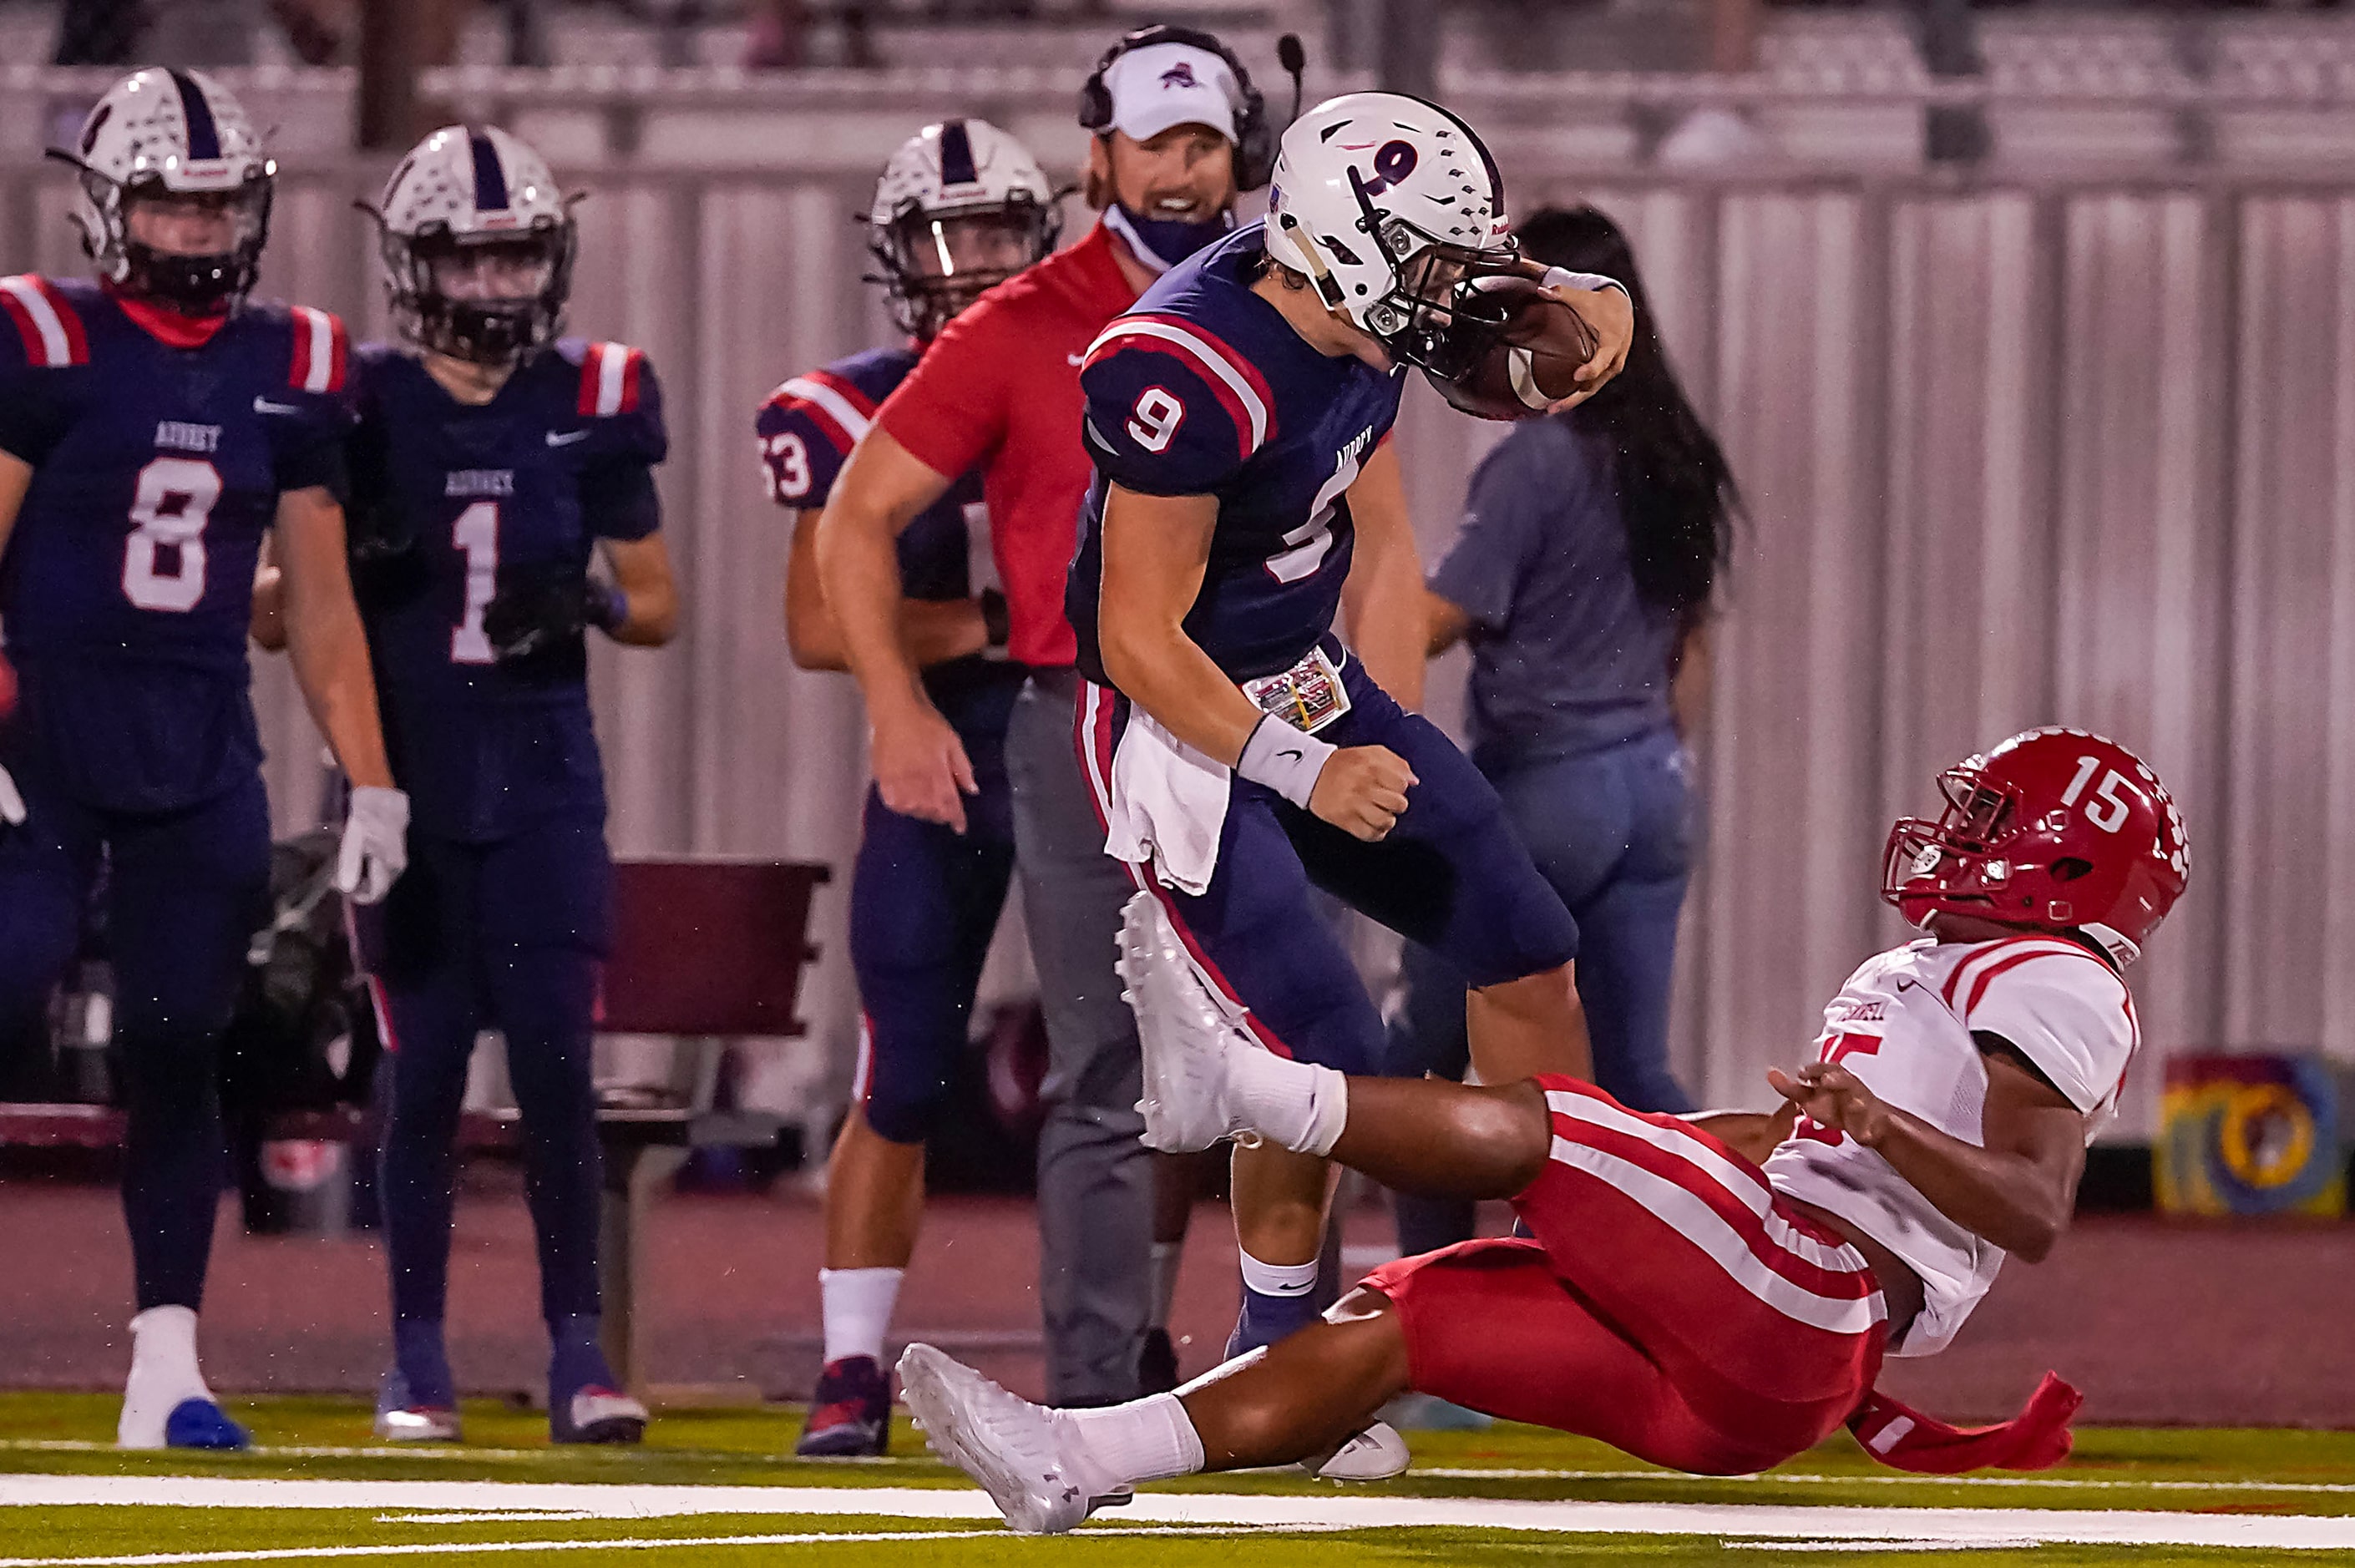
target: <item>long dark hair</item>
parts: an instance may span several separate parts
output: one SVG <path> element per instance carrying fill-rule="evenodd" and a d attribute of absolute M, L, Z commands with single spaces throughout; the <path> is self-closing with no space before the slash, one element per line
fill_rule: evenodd
<path fill-rule="evenodd" d="M 1516 230 L 1522 252 L 1541 263 L 1613 277 L 1626 285 L 1636 309 L 1634 338 L 1625 366 L 1610 385 L 1562 418 L 1608 436 L 1614 454 L 1614 482 L 1627 535 L 1630 561 L 1638 591 L 1646 600 L 1689 617 L 1704 612 L 1730 547 L 1733 516 L 1742 503 L 1720 445 L 1687 399 L 1669 365 L 1629 243 L 1611 219 L 1590 205 L 1569 209 L 1547 207 L 1531 214 Z"/>

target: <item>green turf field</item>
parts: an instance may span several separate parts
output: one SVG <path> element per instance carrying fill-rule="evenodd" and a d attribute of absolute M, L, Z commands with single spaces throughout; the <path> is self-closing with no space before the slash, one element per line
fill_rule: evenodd
<path fill-rule="evenodd" d="M 571 1565 L 693 1562 L 954 1564 L 1094 1562 L 1192 1567 L 1249 1552 L 1253 1568 L 1310 1563 L 2159 1563 L 2355 1557 L 2355 1434 L 2089 1429 L 2070 1466 L 2041 1476 L 1923 1480 L 1880 1469 L 1844 1439 L 1764 1478 L 1700 1480 L 1646 1469 L 1598 1445 L 1525 1428 L 1413 1436 L 1416 1470 L 1383 1487 L 1338 1488 L 1273 1473 L 1199 1478 L 1149 1488 L 1129 1508 L 1107 1510 L 1072 1538 L 1040 1542 L 1007 1536 L 982 1494 L 920 1453 L 904 1424 L 894 1432 L 902 1457 L 868 1463 L 799 1464 L 774 1457 L 798 1429 L 794 1413 L 778 1409 L 661 1413 L 643 1450 L 551 1450 L 540 1415 L 492 1404 L 468 1407 L 465 1447 L 387 1450 L 374 1444 L 356 1401 L 282 1399 L 240 1404 L 261 1446 L 242 1456 L 118 1455 L 108 1446 L 115 1405 L 110 1397 L 0 1395 L 0 1568 L 78 1564 L 554 1560 Z"/>

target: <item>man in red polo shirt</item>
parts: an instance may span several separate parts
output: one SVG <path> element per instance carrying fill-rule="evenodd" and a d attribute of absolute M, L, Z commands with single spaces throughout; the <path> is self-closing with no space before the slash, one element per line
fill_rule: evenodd
<path fill-rule="evenodd" d="M 1215 39 L 1188 28 L 1151 27 L 1129 35 L 1108 55 L 1082 95 L 1082 123 L 1093 132 L 1085 196 L 1103 217 L 1085 238 L 989 292 L 949 324 L 917 367 L 883 405 L 837 481 L 816 542 L 824 588 L 868 707 L 875 784 L 892 810 L 963 828 L 973 772 L 955 734 L 926 699 L 895 631 L 900 593 L 892 541 L 965 471 L 981 467 L 996 557 L 1009 606 L 1009 656 L 1032 669 L 1006 739 L 1025 912 L 1052 1050 L 1038 1169 L 1049 1401 L 1058 1404 L 1104 1404 L 1137 1395 L 1139 1356 L 1175 1252 L 1153 1258 L 1153 1159 L 1141 1144 L 1139 1047 L 1114 968 L 1122 903 L 1133 888 L 1122 865 L 1103 853 L 1103 831 L 1073 750 L 1076 641 L 1061 609 L 1078 511 L 1094 471 L 1081 440 L 1080 363 L 1089 343 L 1163 271 L 1231 230 L 1237 189 L 1264 184 L 1275 133 L 1246 74 Z"/>

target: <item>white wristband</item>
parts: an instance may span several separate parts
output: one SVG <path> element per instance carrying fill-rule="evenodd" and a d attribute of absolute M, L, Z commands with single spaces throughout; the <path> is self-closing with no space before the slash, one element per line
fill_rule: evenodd
<path fill-rule="evenodd" d="M 1582 291 L 1600 291 L 1606 289 L 1615 289 L 1625 293 L 1628 292 L 1625 284 L 1617 280 L 1600 274 L 1572 271 L 1560 267 L 1548 267 L 1542 281 L 1544 286 L 1550 289 Z"/>
<path fill-rule="evenodd" d="M 1302 732 L 1272 715 L 1263 716 L 1247 740 L 1235 771 L 1243 779 L 1266 786 L 1295 805 L 1306 809 L 1317 778 L 1337 747 Z"/>

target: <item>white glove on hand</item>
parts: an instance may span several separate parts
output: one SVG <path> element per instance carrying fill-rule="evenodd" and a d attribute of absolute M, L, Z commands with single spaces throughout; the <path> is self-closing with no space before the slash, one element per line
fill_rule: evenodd
<path fill-rule="evenodd" d="M 377 787 L 357 787 L 352 790 L 334 885 L 342 893 L 362 905 L 372 905 L 382 900 L 406 866 L 406 833 L 410 819 L 410 799 L 400 789 Z"/>
<path fill-rule="evenodd" d="M 21 794 L 13 779 L 5 767 L 0 767 L 0 826 L 20 826 L 27 819 L 27 811 Z"/>

